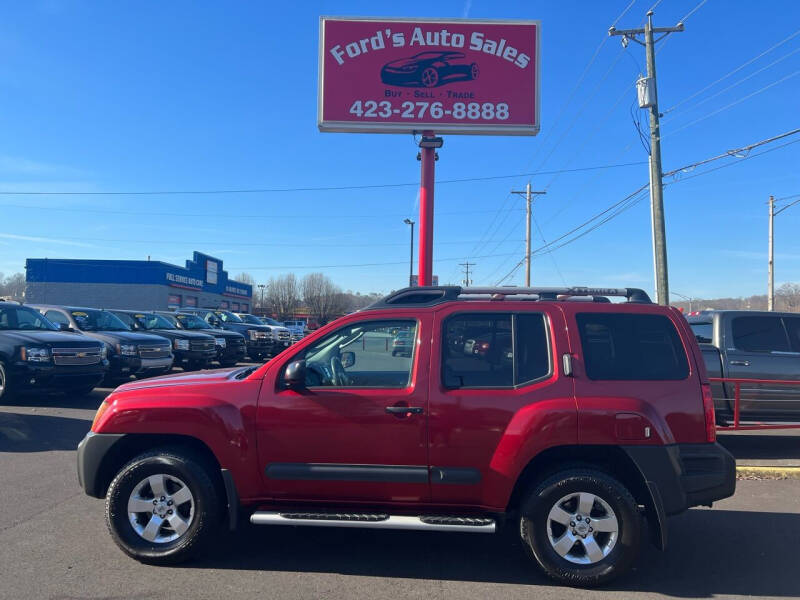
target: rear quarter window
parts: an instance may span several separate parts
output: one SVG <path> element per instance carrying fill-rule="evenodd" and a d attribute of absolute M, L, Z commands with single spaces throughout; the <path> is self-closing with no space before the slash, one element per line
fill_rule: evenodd
<path fill-rule="evenodd" d="M 588 379 L 596 380 L 681 380 L 688 377 L 689 369 L 684 347 L 672 321 L 664 315 L 653 315 L 618 313 L 580 313 L 576 315 Z"/>

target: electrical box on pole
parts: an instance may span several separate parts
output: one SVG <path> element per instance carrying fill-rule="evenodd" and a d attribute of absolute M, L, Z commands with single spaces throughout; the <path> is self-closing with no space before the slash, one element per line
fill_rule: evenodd
<path fill-rule="evenodd" d="M 640 108 L 649 108 L 656 105 L 656 98 L 654 82 L 654 77 L 640 77 L 637 81 L 637 87 L 638 103 Z"/>

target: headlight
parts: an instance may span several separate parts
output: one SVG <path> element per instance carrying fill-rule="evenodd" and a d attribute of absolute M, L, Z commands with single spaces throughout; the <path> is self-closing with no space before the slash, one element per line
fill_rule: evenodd
<path fill-rule="evenodd" d="M 101 357 L 104 361 L 107 358 L 108 350 L 106 345 L 104 344 L 101 349 Z"/>
<path fill-rule="evenodd" d="M 189 350 L 189 340 L 185 339 L 177 339 L 175 340 L 174 341 L 174 349 L 177 350 Z"/>
<path fill-rule="evenodd" d="M 138 352 L 137 346 L 134 344 L 117 344 L 117 350 L 120 355 L 127 356 L 136 356 Z"/>
<path fill-rule="evenodd" d="M 216 339 L 215 337 L 216 345 L 222 348 L 226 348 L 226 342 L 225 338 L 221 338 L 217 337 Z"/>
<path fill-rule="evenodd" d="M 21 350 L 21 359 L 28 362 L 50 362 L 50 353 L 48 348 L 40 347 L 23 347 Z"/>

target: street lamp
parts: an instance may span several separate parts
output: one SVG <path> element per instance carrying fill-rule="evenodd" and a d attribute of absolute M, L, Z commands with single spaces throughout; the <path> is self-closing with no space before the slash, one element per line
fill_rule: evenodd
<path fill-rule="evenodd" d="M 261 303 L 260 301 L 262 311 L 264 311 L 264 294 L 265 284 L 258 284 L 258 288 L 260 289 L 261 301 Z"/>
<path fill-rule="evenodd" d="M 410 226 L 410 259 L 409 282 L 409 287 L 413 286 L 413 270 L 414 248 L 414 229 L 415 221 L 414 221 L 406 217 L 403 222 Z"/>
<path fill-rule="evenodd" d="M 686 300 L 689 302 L 689 311 L 691 314 L 692 310 L 692 304 L 694 299 L 691 297 L 678 293 L 674 291 L 670 290 L 670 294 L 677 296 Z"/>

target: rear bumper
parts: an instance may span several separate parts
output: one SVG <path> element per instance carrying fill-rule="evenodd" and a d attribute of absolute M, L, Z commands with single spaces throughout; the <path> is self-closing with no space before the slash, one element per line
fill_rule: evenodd
<path fill-rule="evenodd" d="M 623 449 L 634 462 L 643 476 L 648 486 L 657 488 L 666 515 L 678 514 L 693 506 L 706 505 L 734 495 L 736 483 L 735 461 L 732 455 L 723 447 L 717 443 L 704 444 L 677 444 L 666 446 L 624 446 Z"/>

